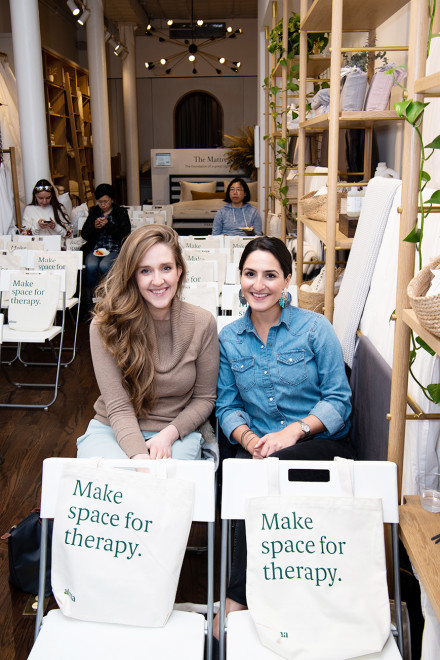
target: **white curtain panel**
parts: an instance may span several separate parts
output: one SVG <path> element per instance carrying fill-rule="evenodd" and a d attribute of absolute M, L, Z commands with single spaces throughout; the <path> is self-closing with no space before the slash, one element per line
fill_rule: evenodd
<path fill-rule="evenodd" d="M 355 349 L 356 334 L 369 290 L 371 280 L 385 229 L 396 192 L 401 185 L 401 180 L 378 177 L 370 180 L 366 190 L 365 198 L 344 276 L 339 293 L 335 301 L 335 307 L 333 323 L 336 333 L 342 345 L 345 361 L 351 368 Z"/>

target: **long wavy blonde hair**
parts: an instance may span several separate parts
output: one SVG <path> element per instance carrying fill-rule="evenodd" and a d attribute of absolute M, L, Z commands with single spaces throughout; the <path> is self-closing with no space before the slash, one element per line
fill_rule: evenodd
<path fill-rule="evenodd" d="M 186 273 L 186 268 L 176 232 L 167 226 L 157 225 L 149 225 L 138 229 L 129 235 L 123 244 L 120 252 L 109 273 L 99 286 L 96 293 L 98 301 L 95 307 L 94 318 L 98 326 L 105 345 L 114 358 L 121 374 L 122 383 L 129 396 L 137 416 L 148 416 L 155 399 L 155 371 L 152 356 L 155 339 L 154 325 L 147 305 L 139 291 L 136 280 L 136 272 L 143 257 L 148 250 L 157 243 L 164 243 L 171 249 L 177 266 L 183 270 L 177 286 L 176 296 L 180 296 Z"/>

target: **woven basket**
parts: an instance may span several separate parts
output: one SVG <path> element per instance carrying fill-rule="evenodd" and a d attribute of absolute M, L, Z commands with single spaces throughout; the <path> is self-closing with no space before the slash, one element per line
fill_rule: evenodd
<path fill-rule="evenodd" d="M 303 291 L 299 286 L 297 291 L 298 297 L 298 307 L 305 309 L 308 309 L 315 312 L 323 314 L 324 312 L 324 306 L 325 294 L 320 292 Z M 343 271 L 342 267 L 335 270 L 335 281 Z M 308 282 L 309 285 L 313 282 Z"/>
<path fill-rule="evenodd" d="M 414 310 L 421 325 L 435 336 L 440 338 L 440 294 L 436 294 L 428 297 L 425 295 L 428 290 L 433 278 L 430 269 L 436 269 L 440 267 L 440 256 L 420 270 L 410 282 L 408 286 L 407 291 L 411 306 Z"/>
<path fill-rule="evenodd" d="M 302 213 L 302 215 L 314 220 L 326 222 L 327 218 L 327 205 L 328 195 L 326 194 L 316 196 L 316 191 L 313 191 L 300 198 Z M 341 206 L 341 200 L 347 193 L 337 192 L 337 204 L 336 211 L 339 216 Z"/>

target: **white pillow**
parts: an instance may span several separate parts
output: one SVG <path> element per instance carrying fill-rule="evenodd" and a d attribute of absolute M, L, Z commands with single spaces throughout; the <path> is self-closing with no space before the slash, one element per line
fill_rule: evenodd
<path fill-rule="evenodd" d="M 183 181 L 179 181 L 181 192 L 180 198 L 180 202 L 187 201 L 192 201 L 192 190 L 204 192 L 209 192 L 214 193 L 216 190 L 216 181 L 213 181 L 201 183 L 196 183 Z"/>

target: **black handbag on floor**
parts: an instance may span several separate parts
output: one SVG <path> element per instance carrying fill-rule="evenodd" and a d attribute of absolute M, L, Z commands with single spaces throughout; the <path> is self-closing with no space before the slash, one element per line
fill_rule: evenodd
<path fill-rule="evenodd" d="M 9 571 L 9 582 L 25 593 L 38 594 L 40 556 L 41 522 L 39 515 L 39 509 L 34 509 L 28 516 L 2 536 L 2 540 L 8 540 Z M 52 592 L 50 575 L 51 571 L 51 550 L 53 521 L 49 521 L 46 573 L 45 596 L 50 596 Z"/>

